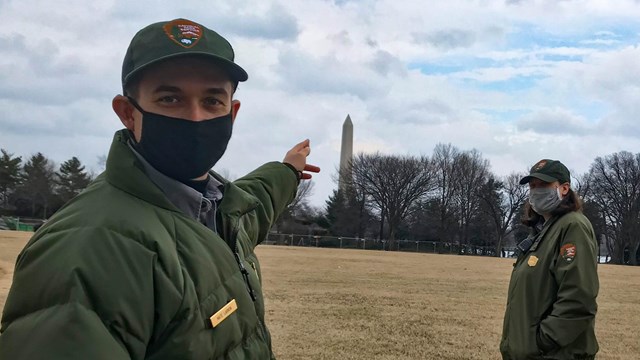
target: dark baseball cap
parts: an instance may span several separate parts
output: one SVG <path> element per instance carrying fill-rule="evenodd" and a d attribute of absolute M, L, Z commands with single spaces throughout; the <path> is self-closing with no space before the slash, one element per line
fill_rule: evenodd
<path fill-rule="evenodd" d="M 216 32 L 187 19 L 173 19 L 175 20 L 154 23 L 142 29 L 133 37 L 125 56 L 122 69 L 122 82 L 123 88 L 136 75 L 149 66 L 165 60 L 180 56 L 202 56 L 207 57 L 217 64 L 225 69 L 233 81 L 246 81 L 248 77 L 247 72 L 234 62 L 234 52 L 230 43 Z"/>
<path fill-rule="evenodd" d="M 529 183 L 532 178 L 536 178 L 549 183 L 557 181 L 561 183 L 570 183 L 570 173 L 566 166 L 559 161 L 548 159 L 543 159 L 536 163 L 531 169 L 529 174 L 520 180 L 520 184 L 523 185 Z"/>

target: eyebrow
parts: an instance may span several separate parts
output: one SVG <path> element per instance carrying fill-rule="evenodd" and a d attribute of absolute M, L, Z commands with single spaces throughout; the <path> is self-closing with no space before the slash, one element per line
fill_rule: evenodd
<path fill-rule="evenodd" d="M 152 92 L 155 93 L 168 92 L 175 93 L 179 93 L 183 91 L 178 87 L 169 85 L 160 85 Z M 227 90 L 223 88 L 209 88 L 205 90 L 205 93 L 209 94 L 218 95 L 218 94 L 227 95 L 229 94 Z"/>

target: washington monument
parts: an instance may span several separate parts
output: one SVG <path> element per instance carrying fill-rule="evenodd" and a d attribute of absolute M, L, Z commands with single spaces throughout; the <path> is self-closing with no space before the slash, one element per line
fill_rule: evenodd
<path fill-rule="evenodd" d="M 342 128 L 342 137 L 340 158 L 339 179 L 339 191 L 345 192 L 346 185 L 345 180 L 351 176 L 351 172 L 349 168 L 350 162 L 352 158 L 353 154 L 353 124 L 349 115 L 347 115 Z"/>

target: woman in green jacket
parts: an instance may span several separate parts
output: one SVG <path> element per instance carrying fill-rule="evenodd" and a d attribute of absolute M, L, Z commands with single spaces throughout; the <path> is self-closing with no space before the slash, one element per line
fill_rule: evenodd
<path fill-rule="evenodd" d="M 581 212 L 581 202 L 577 194 L 570 188 L 570 172 L 560 161 L 545 159 L 535 164 L 528 175 L 519 182 L 530 186 L 529 200 L 525 207 L 523 223 L 531 228 L 531 235 L 518 244 L 518 257 L 514 265 L 510 282 L 500 350 L 504 360 L 537 359 L 593 359 L 599 349 L 594 330 L 597 307 L 596 301 L 599 285 L 597 270 L 598 246 L 591 223 Z"/>

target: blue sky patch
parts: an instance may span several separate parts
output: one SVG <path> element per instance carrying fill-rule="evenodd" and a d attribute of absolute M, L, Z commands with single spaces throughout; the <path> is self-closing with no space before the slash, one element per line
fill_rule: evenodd
<path fill-rule="evenodd" d="M 540 76 L 517 76 L 504 81 L 495 81 L 485 82 L 473 79 L 466 79 L 461 82 L 469 87 L 481 90 L 503 92 L 508 92 L 521 91 L 535 87 L 538 81 L 545 77 Z"/>
<path fill-rule="evenodd" d="M 507 35 L 508 47 L 525 49 L 566 47 L 579 48 L 617 48 L 628 45 L 637 43 L 639 39 L 640 25 L 637 23 L 610 23 L 604 22 L 591 25 L 589 28 L 584 28 L 578 33 L 567 33 L 559 34 L 546 31 L 536 26 L 529 24 L 522 24 L 518 25 L 518 30 Z"/>

